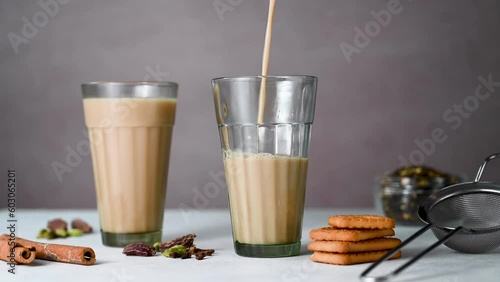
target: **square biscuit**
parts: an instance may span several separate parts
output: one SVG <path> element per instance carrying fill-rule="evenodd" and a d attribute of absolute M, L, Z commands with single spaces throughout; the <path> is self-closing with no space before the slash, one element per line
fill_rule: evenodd
<path fill-rule="evenodd" d="M 329 217 L 328 222 L 330 226 L 338 228 L 355 229 L 386 229 L 395 227 L 395 220 L 391 218 L 383 216 L 377 215 L 335 215 Z"/>
<path fill-rule="evenodd" d="M 353 242 L 389 236 L 393 236 L 396 234 L 392 228 L 384 229 L 342 229 L 331 227 L 324 227 L 311 230 L 309 234 L 311 239 L 316 240 L 326 240 L 345 241 L 349 241 Z"/>
<path fill-rule="evenodd" d="M 310 242 L 307 248 L 312 251 L 326 252 L 339 253 L 352 253 L 367 252 L 385 250 L 392 249 L 396 247 L 401 244 L 401 240 L 397 238 L 379 238 L 375 239 L 372 239 L 355 242 L 339 241 L 328 241 L 322 240 Z"/>
<path fill-rule="evenodd" d="M 316 262 L 331 264 L 340 265 L 348 265 L 372 262 L 376 261 L 389 252 L 389 249 L 384 251 L 379 251 L 358 253 L 342 254 L 337 253 L 321 252 L 314 252 L 311 256 L 311 261 Z M 401 250 L 394 255 L 389 259 L 396 259 L 401 257 Z"/>

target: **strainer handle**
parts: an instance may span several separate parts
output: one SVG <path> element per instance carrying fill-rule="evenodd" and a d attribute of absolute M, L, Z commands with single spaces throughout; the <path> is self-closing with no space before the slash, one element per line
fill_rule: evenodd
<path fill-rule="evenodd" d="M 388 281 L 392 279 L 405 269 L 411 265 L 425 255 L 449 239 L 457 232 L 463 228 L 459 226 L 449 233 L 444 237 L 427 248 L 423 251 L 418 254 L 407 262 L 392 272 L 388 274 L 381 276 L 375 277 L 371 277 L 367 276 L 370 272 L 383 262 L 390 258 L 405 246 L 418 237 L 424 233 L 434 225 L 429 223 L 404 241 L 400 245 L 393 249 L 366 269 L 360 276 L 360 280 L 367 282 L 377 282 Z"/>
<path fill-rule="evenodd" d="M 500 157 L 500 153 L 496 153 L 489 156 L 484 160 L 478 171 L 475 179 L 474 182 L 479 182 L 483 172 L 488 162 L 495 158 Z"/>

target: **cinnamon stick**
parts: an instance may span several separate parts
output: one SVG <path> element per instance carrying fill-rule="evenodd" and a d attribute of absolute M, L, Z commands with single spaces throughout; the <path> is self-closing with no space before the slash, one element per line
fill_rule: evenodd
<path fill-rule="evenodd" d="M 31 241 L 17 237 L 16 236 L 15 242 L 23 246 L 29 246 L 35 248 L 35 254 L 37 259 L 49 260 L 52 261 L 69 263 L 76 264 L 86 265 L 90 265 L 94 264 L 96 260 L 94 251 L 90 248 L 86 247 L 75 246 L 43 243 Z M 0 241 L 8 241 L 10 237 L 7 233 L 0 236 Z"/>
<path fill-rule="evenodd" d="M 35 248 L 31 247 L 27 247 L 23 246 L 16 242 L 11 242 L 9 246 L 9 240 L 0 240 L 0 259 L 9 263 L 20 264 L 30 264 L 35 258 Z"/>

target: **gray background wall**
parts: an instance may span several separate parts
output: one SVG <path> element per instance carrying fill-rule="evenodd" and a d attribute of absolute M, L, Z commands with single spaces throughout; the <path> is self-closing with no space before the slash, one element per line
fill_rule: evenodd
<path fill-rule="evenodd" d="M 75 149 L 86 140 L 79 84 L 83 82 L 102 80 L 129 80 L 156 79 L 151 71 L 160 70 L 159 78 L 180 82 L 177 122 L 174 133 L 167 203 L 167 208 L 194 207 L 195 188 L 203 193 L 203 187 L 214 180 L 209 175 L 223 171 L 210 87 L 210 78 L 228 75 L 254 75 L 259 74 L 267 13 L 267 1 L 243 0 L 158 0 L 136 1 L 60 0 L 59 10 L 44 21 L 42 9 L 38 1 L 0 1 L 0 71 L 1 173 L 5 183 L 7 168 L 16 168 L 18 181 L 17 203 L 19 207 L 84 208 L 96 207 L 90 156 L 83 156 L 81 162 L 59 181 L 50 165 L 54 162 L 65 164 L 66 148 Z M 498 1 L 401 1 L 402 12 L 392 15 L 390 21 L 347 61 L 340 47 L 342 42 L 353 45 L 357 27 L 362 29 L 374 19 L 370 12 L 386 9 L 389 1 L 278 0 L 271 53 L 270 74 L 311 74 L 319 77 L 317 112 L 313 131 L 306 205 L 310 207 L 371 206 L 375 175 L 400 166 L 399 156 L 416 161 L 422 156 L 425 163 L 447 171 L 472 176 L 483 158 L 500 150 L 499 110 L 500 86 L 489 88 L 495 92 L 483 100 L 473 98 L 480 76 L 500 82 L 500 40 L 498 36 L 500 18 Z M 446 139 L 427 154 L 414 143 L 431 137 L 437 127 Z M 226 192 L 221 188 L 219 194 L 197 206 L 223 207 L 227 205 Z M 23 35 L 24 16 L 32 24 L 34 14 L 40 27 L 27 38 Z M 17 54 L 7 35 L 11 32 L 23 37 L 26 42 L 19 45 Z M 500 165 L 493 165 L 486 177 L 496 181 Z M 213 3 L 232 5 L 219 17 Z M 469 103 L 462 117 L 454 111 L 454 105 L 464 104 Z M 0 199 L 6 199 L 6 192 L 0 192 Z M 484 86 L 480 93 L 487 94 Z"/>

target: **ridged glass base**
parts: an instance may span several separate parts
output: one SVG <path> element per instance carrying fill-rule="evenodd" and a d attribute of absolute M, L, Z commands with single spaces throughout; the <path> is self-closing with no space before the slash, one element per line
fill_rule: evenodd
<path fill-rule="evenodd" d="M 102 240 L 104 245 L 114 247 L 123 247 L 131 243 L 138 242 L 144 242 L 151 245 L 157 242 L 161 242 L 162 230 L 144 233 L 109 233 L 101 230 Z"/>
<path fill-rule="evenodd" d="M 301 246 L 301 242 L 292 243 L 288 244 L 266 245 L 243 244 L 236 241 L 234 244 L 235 250 L 236 253 L 241 256 L 248 257 L 269 258 L 286 257 L 299 255 Z"/>

